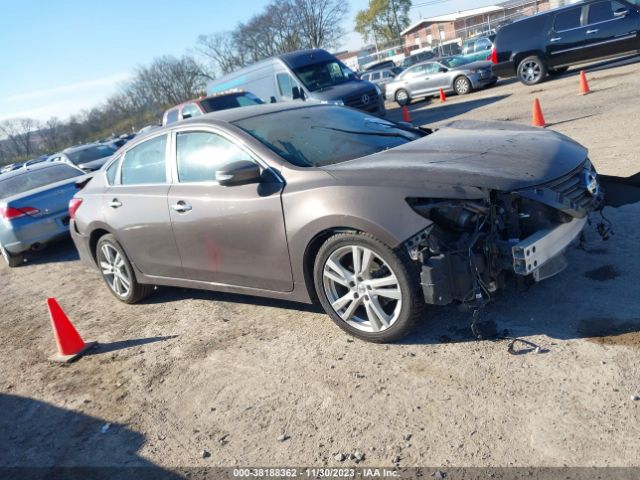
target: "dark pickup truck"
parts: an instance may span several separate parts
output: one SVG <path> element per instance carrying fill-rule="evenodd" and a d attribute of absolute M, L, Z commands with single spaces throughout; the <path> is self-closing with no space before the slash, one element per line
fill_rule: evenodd
<path fill-rule="evenodd" d="M 547 76 L 564 72 L 572 65 L 589 62 L 593 60 L 617 56 L 640 51 L 640 0 L 587 0 L 587 1 L 546 12 L 523 19 L 503 27 L 498 31 L 492 55 L 494 73 L 500 77 L 517 77 L 523 84 L 532 85 L 542 82 Z"/>

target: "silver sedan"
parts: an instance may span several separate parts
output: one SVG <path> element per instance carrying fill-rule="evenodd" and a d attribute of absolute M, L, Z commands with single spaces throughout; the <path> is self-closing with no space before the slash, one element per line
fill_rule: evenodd
<path fill-rule="evenodd" d="M 497 82 L 497 77 L 492 73 L 491 62 L 485 61 L 470 62 L 463 57 L 453 56 L 420 63 L 404 71 L 392 82 L 386 85 L 386 100 L 395 101 L 402 105 L 407 104 L 417 98 L 430 96 L 438 93 L 442 89 L 448 93 L 454 92 L 460 95 L 467 94 L 475 90 L 492 85 Z"/>

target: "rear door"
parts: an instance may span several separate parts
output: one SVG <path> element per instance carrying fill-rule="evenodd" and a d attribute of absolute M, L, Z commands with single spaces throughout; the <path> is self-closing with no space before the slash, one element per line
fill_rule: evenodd
<path fill-rule="evenodd" d="M 587 58 L 592 59 L 609 56 L 632 51 L 639 48 L 638 38 L 639 18 L 638 11 L 619 1 L 605 0 L 590 4 L 587 8 L 587 22 L 586 29 L 587 41 L 585 45 L 585 53 Z"/>
<path fill-rule="evenodd" d="M 178 251 L 173 235 L 167 202 L 169 171 L 166 160 L 169 149 L 169 136 L 165 133 L 153 137 L 128 149 L 125 153 L 116 171 L 110 168 L 107 174 L 112 183 L 103 196 L 103 208 L 105 219 L 132 262 L 146 275 L 168 277 L 183 277 L 183 272 Z"/>
<path fill-rule="evenodd" d="M 187 128 L 178 129 L 174 134 L 176 148 L 172 160 L 174 181 L 168 196 L 172 228 L 178 245 L 186 278 L 213 283 L 284 292 L 292 290 L 293 284 L 280 194 L 285 185 L 274 173 L 267 169 L 245 148 L 234 138 L 216 129 L 203 127 L 199 129 Z M 263 179 L 262 183 L 233 186 L 222 186 L 215 181 L 217 171 L 231 163 L 244 160 L 254 162 L 263 167 Z"/>
<path fill-rule="evenodd" d="M 586 54 L 584 47 L 587 40 L 586 27 L 583 26 L 583 8 L 581 5 L 558 12 L 555 16 L 547 45 L 547 57 L 549 66 L 567 65 L 577 63 L 585 58 Z"/>

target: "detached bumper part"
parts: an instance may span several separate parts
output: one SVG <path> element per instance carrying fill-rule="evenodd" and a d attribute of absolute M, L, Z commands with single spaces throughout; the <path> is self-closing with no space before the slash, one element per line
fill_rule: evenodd
<path fill-rule="evenodd" d="M 551 230 L 542 230 L 527 238 L 512 247 L 513 267 L 515 273 L 523 276 L 532 275 L 536 281 L 540 281 L 559 273 L 568 265 L 562 254 L 567 248 L 581 233 L 588 220 L 585 216 L 584 218 L 576 218 Z"/>

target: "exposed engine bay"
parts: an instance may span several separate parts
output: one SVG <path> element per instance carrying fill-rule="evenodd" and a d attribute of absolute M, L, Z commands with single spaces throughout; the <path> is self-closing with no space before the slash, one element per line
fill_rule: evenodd
<path fill-rule="evenodd" d="M 588 160 L 571 172 L 547 184 L 511 192 L 485 190 L 486 198 L 482 200 L 451 200 L 412 198 L 407 201 L 417 213 L 433 221 L 432 225 L 409 240 L 405 245 L 412 259 L 421 265 L 421 282 L 426 303 L 437 305 L 460 303 L 476 309 L 489 301 L 493 293 L 504 287 L 509 278 L 520 282 L 541 281 L 562 272 L 568 266 L 564 253 L 570 244 L 579 239 L 590 215 L 601 211 L 604 206 L 604 195 L 600 189 L 596 172 Z M 602 236 L 606 237 L 608 229 L 604 221 L 599 229 Z"/>

